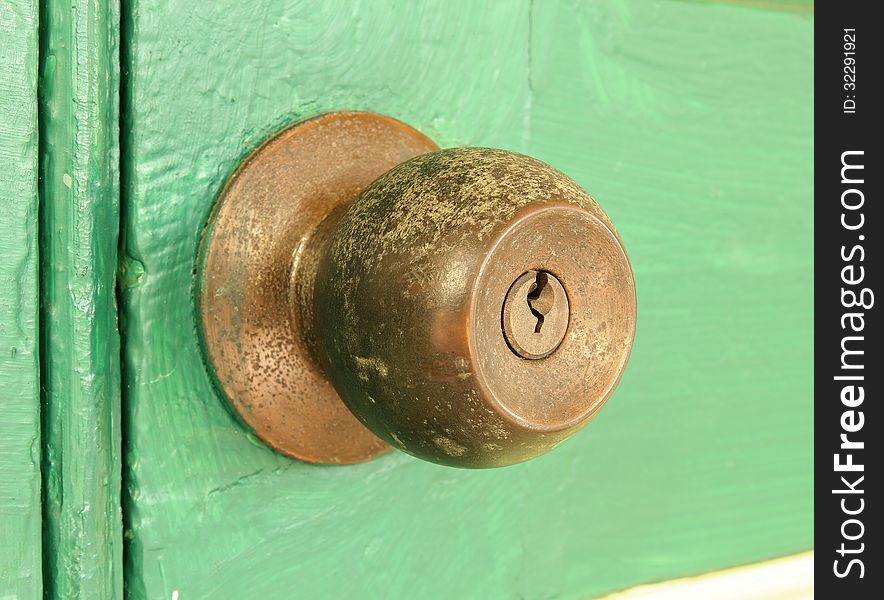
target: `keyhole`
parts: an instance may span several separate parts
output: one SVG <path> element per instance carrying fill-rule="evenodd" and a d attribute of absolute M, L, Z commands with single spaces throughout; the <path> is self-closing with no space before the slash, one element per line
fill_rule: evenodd
<path fill-rule="evenodd" d="M 535 281 L 526 298 L 530 310 L 536 321 L 534 328 L 534 333 L 540 333 L 546 316 L 552 308 L 555 298 L 555 292 L 548 283 L 548 277 L 545 272 L 539 271 L 536 275 Z"/>
<path fill-rule="evenodd" d="M 570 318 L 570 309 L 567 294 L 562 284 L 554 274 L 537 270 L 523 272 L 511 285 L 503 302 L 501 320 L 504 338 L 512 351 L 521 358 L 532 359 L 541 359 L 550 355 L 562 342 L 567 331 Z"/>

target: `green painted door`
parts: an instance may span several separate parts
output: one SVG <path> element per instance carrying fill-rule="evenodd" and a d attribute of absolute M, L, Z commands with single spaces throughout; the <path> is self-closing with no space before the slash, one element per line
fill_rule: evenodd
<path fill-rule="evenodd" d="M 14 574 L 0 592 L 14 597 L 129 598 L 586 598 L 623 588 L 796 553 L 812 547 L 812 49 L 813 16 L 810 2 L 697 2 L 670 0 L 467 0 L 107 1 L 16 1 L 0 4 L 0 390 L 0 539 L 0 572 Z M 318 467 L 290 460 L 264 446 L 231 416 L 212 386 L 201 354 L 192 294 L 197 244 L 214 198 L 239 161 L 268 135 L 300 117 L 343 108 L 369 110 L 401 118 L 445 146 L 494 146 L 530 154 L 561 169 L 597 197 L 616 225 L 633 262 L 640 318 L 632 358 L 615 396 L 590 426 L 547 456 L 503 470 L 469 471 L 437 466 L 394 452 L 357 467 Z"/>
<path fill-rule="evenodd" d="M 798 552 L 811 547 L 812 183 L 812 14 L 795 5 L 769 9 L 678 1 L 408 2 L 163 2 L 136 0 L 124 3 L 123 282 L 126 576 L 130 597 L 229 598 L 583 598 L 630 586 Z M 235 422 L 213 390 L 200 354 L 191 291 L 196 244 L 214 198 L 237 163 L 267 135 L 299 117 L 339 109 L 365 109 L 394 116 L 422 130 L 442 145 L 498 146 L 535 156 L 561 169 L 597 197 L 620 230 L 636 272 L 640 323 L 633 354 L 622 383 L 603 412 L 588 428 L 547 456 L 513 468 L 475 472 L 434 466 L 395 452 L 364 465 L 332 468 L 302 464 L 270 451 Z"/>
<path fill-rule="evenodd" d="M 38 37 L 38 8 L 36 0 L 9 3 L 0 2 L 0 598 L 38 599 L 42 593 L 41 559 L 40 395 L 38 291 L 38 127 L 37 123 Z"/>

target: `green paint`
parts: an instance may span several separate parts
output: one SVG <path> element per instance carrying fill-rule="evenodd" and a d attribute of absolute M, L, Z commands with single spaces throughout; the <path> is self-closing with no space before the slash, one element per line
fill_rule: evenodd
<path fill-rule="evenodd" d="M 796 552 L 812 546 L 811 348 L 812 338 L 812 16 L 723 5 L 637 1 L 480 3 L 464 2 L 159 2 L 134 0 L 125 9 L 125 254 L 139 275 L 121 294 L 125 327 L 127 587 L 132 598 L 190 597 L 423 598 L 572 598 Z M 444 145 L 491 145 L 522 151 L 553 164 L 582 184 L 603 204 L 623 237 L 635 270 L 640 308 L 638 336 L 623 382 L 603 412 L 588 428 L 547 456 L 512 468 L 474 473 L 434 466 L 394 452 L 365 466 L 317 468 L 287 459 L 255 443 L 225 410 L 202 366 L 191 295 L 193 256 L 211 202 L 238 161 L 267 135 L 296 117 L 333 109 L 365 109 L 390 114 L 419 128 Z"/>
<path fill-rule="evenodd" d="M 814 8 L 814 0 L 681 0 L 684 1 L 708 4 L 712 4 L 719 3 L 745 7 L 751 9 L 757 9 L 774 10 L 796 12 L 813 12 Z"/>
<path fill-rule="evenodd" d="M 41 16 L 41 239 L 42 354 L 44 413 L 44 582 L 49 598 L 122 598 L 122 522 L 120 514 L 119 347 L 114 296 L 119 219 L 117 117 L 118 79 L 118 6 L 103 0 L 44 1 Z"/>
<path fill-rule="evenodd" d="M 41 561 L 40 459 L 40 407 L 39 396 L 37 191 L 38 169 L 37 92 L 38 8 L 36 0 L 14 0 L 0 3 L 0 598 L 36 599 L 42 596 Z"/>

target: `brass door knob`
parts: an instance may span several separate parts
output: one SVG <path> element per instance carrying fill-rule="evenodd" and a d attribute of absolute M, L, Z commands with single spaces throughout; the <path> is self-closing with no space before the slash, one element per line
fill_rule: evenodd
<path fill-rule="evenodd" d="M 199 317 L 208 362 L 221 392 L 241 419 L 266 443 L 289 455 L 312 462 L 344 464 L 365 461 L 392 446 L 425 460 L 461 467 L 492 467 L 517 463 L 542 454 L 582 427 L 603 405 L 620 378 L 631 349 L 637 317 L 633 275 L 619 236 L 600 206 L 573 181 L 546 164 L 520 154 L 485 148 L 438 149 L 428 138 L 398 121 L 372 113 L 328 113 L 299 123 L 274 136 L 245 160 L 223 189 L 206 226 L 198 268 Z"/>

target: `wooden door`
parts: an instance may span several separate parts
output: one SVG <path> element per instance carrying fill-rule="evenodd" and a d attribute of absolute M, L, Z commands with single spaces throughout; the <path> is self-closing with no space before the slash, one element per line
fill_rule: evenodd
<path fill-rule="evenodd" d="M 811 362 L 812 358 L 811 19 L 806 13 L 681 2 L 151 2 L 130 2 L 125 16 L 123 257 L 128 272 L 121 306 L 124 322 L 127 584 L 132 597 L 213 597 L 395 598 L 575 598 L 801 551 L 811 546 Z M 518 467 L 479 472 L 438 467 L 395 452 L 360 466 L 329 468 L 298 463 L 269 450 L 235 422 L 211 386 L 195 331 L 192 283 L 196 244 L 215 196 L 237 163 L 269 134 L 299 117 L 339 109 L 364 109 L 395 116 L 445 145 L 499 146 L 533 155 L 567 173 L 598 198 L 620 230 L 636 272 L 640 324 L 631 362 L 619 389 L 596 422 L 554 452 Z"/>
<path fill-rule="evenodd" d="M 669 0 L 453 1 L 296 0 L 270 1 L 47 0 L 0 8 L 0 33 L 12 14 L 26 26 L 0 41 L 0 64 L 23 64 L 11 54 L 27 55 L 11 93 L 27 105 L 37 103 L 37 24 L 40 20 L 39 136 L 34 112 L 25 114 L 18 130 L 0 126 L 0 154 L 18 162 L 0 164 L 0 278 L 0 342 L 0 392 L 14 394 L 2 413 L 18 415 L 0 446 L 22 460 L 0 466 L 17 487 L 2 482 L 0 533 L 13 532 L 31 543 L 22 555 L 0 547 L 0 565 L 21 564 L 22 597 L 108 597 L 148 598 L 587 598 L 634 586 L 795 554 L 812 548 L 812 45 L 813 17 L 810 2 L 703 2 Z M 596 196 L 616 225 L 632 260 L 638 294 L 638 331 L 629 366 L 613 398 L 590 426 L 548 455 L 518 466 L 481 472 L 440 467 L 394 452 L 358 466 L 321 467 L 290 460 L 265 446 L 237 421 L 217 394 L 205 365 L 193 302 L 197 245 L 214 200 L 231 171 L 267 136 L 301 117 L 347 108 L 391 115 L 421 130 L 442 146 L 492 146 L 529 154 L 563 171 Z M 37 314 L 35 239 L 39 239 L 41 313 L 9 330 L 6 313 Z M 42 175 L 40 227 L 34 214 L 37 170 Z M 0 94 L 0 115 L 20 105 Z M 38 462 L 27 458 L 42 428 Z M 42 427 L 36 381 L 42 381 Z"/>

